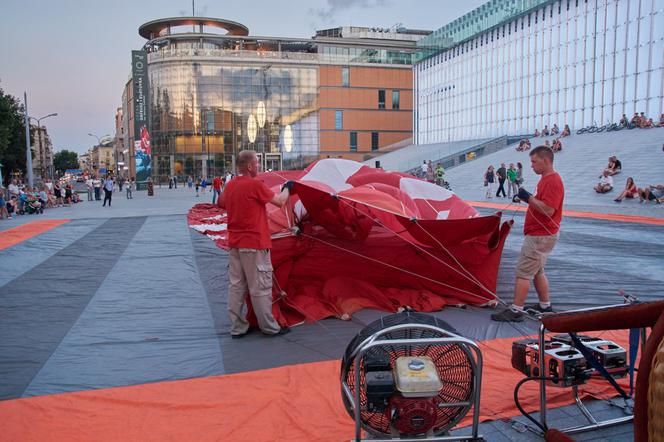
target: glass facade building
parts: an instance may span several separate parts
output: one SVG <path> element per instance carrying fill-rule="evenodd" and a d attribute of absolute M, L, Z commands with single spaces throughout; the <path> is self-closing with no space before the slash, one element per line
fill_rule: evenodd
<path fill-rule="evenodd" d="M 155 147 L 154 160 L 158 175 L 211 176 L 232 168 L 234 153 L 244 149 L 252 149 L 264 155 L 267 161 L 283 161 L 288 166 L 318 156 L 318 106 L 317 101 L 318 81 L 315 67 L 266 65 L 255 66 L 211 60 L 188 60 L 184 57 L 151 59 L 149 73 L 151 89 L 150 99 L 152 142 Z M 269 163 L 269 169 L 280 169 L 283 165 Z"/>
<path fill-rule="evenodd" d="M 198 17 L 180 17 L 156 20 L 142 25 L 138 33 L 148 40 L 143 49 L 147 55 L 149 137 L 142 135 L 141 143 L 151 150 L 152 178 L 161 181 L 170 176 L 212 177 L 235 169 L 235 157 L 240 150 L 249 149 L 256 150 L 265 169 L 302 168 L 320 157 L 353 155 L 353 159 L 412 136 L 412 108 L 399 103 L 399 93 L 412 97 L 412 63 L 417 52 L 416 41 L 431 32 L 405 29 L 339 28 L 320 31 L 311 39 L 299 39 L 250 36 L 246 26 L 227 20 Z M 123 110 L 129 123 L 137 114 L 131 109 L 136 100 L 132 95 L 133 79 L 125 87 Z M 396 91 L 395 107 L 385 110 L 385 90 Z M 132 128 L 127 125 L 129 150 L 137 144 Z M 382 114 L 378 114 L 377 88 L 383 91 Z M 349 140 L 349 131 L 355 132 L 355 144 Z"/>
<path fill-rule="evenodd" d="M 644 113 L 656 120 L 664 110 L 664 0 L 493 0 L 419 41 L 421 60 L 414 66 L 414 136 L 416 144 L 422 144 L 533 133 L 535 129 L 556 124 L 561 128 L 568 123 L 573 130 L 595 123 L 617 122 L 623 114 Z"/>

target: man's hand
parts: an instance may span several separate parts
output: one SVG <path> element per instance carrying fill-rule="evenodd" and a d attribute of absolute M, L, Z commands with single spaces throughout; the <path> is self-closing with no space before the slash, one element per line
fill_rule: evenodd
<path fill-rule="evenodd" d="M 295 183 L 295 181 L 289 180 L 283 185 L 281 190 L 288 189 L 289 193 L 292 194 L 293 194 L 293 190 Z"/>
<path fill-rule="evenodd" d="M 518 191 L 517 195 L 520 200 L 525 202 L 527 203 L 532 194 L 530 193 L 522 187 L 521 186 L 518 190 Z"/>

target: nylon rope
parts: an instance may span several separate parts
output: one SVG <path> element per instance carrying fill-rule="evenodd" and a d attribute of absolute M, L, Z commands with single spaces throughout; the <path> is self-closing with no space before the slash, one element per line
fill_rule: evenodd
<path fill-rule="evenodd" d="M 493 301 L 497 301 L 503 305 L 507 305 L 507 303 L 501 299 L 496 294 L 485 287 L 479 281 L 475 280 L 433 254 L 422 247 L 399 234 L 388 227 L 378 219 L 363 211 L 344 200 L 342 196 L 336 195 L 339 199 L 350 207 L 367 217 L 407 243 L 421 251 L 437 261 L 441 263 L 486 291 L 496 298 L 494 299 L 490 299 L 477 294 L 475 295 L 490 302 Z M 458 263 L 457 258 L 452 258 Z M 466 272 L 468 271 L 464 268 Z"/>
<path fill-rule="evenodd" d="M 299 234 L 323 243 L 327 245 L 349 253 L 374 262 L 386 266 L 422 279 L 427 280 L 436 284 L 467 294 L 471 296 L 490 301 L 489 299 L 468 291 L 433 279 L 428 277 L 393 265 L 345 248 L 308 234 L 302 232 Z"/>

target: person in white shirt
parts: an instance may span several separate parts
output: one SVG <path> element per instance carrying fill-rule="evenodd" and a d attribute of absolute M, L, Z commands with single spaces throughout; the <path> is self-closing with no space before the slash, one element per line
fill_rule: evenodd
<path fill-rule="evenodd" d="M 424 160 L 422 165 L 420 167 L 420 172 L 421 178 L 426 178 L 428 169 L 428 166 L 426 160 Z"/>
<path fill-rule="evenodd" d="M 9 197 L 14 196 L 18 197 L 20 192 L 19 193 L 19 188 L 17 184 L 16 180 L 12 180 L 8 187 L 8 190 L 10 194 Z"/>
<path fill-rule="evenodd" d="M 593 189 L 598 193 L 605 193 L 610 192 L 613 188 L 613 179 L 609 174 L 608 170 L 604 170 L 599 182 Z"/>
<path fill-rule="evenodd" d="M 85 182 L 87 190 L 88 201 L 93 201 L 93 191 L 94 193 L 93 185 L 93 181 L 88 175 L 88 177 Z"/>
<path fill-rule="evenodd" d="M 97 201 L 101 200 L 101 181 L 96 175 L 95 177 L 92 181 L 94 192 L 96 202 Z"/>

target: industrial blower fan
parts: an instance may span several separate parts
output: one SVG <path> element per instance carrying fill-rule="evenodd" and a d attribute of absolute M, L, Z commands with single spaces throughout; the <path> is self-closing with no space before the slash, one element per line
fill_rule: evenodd
<path fill-rule="evenodd" d="M 480 438 L 478 431 L 482 360 L 481 352 L 475 343 L 454 333 L 449 325 L 433 316 L 414 312 L 404 312 L 384 317 L 366 326 L 349 344 L 342 359 L 341 372 L 342 398 L 347 411 L 355 421 L 355 441 L 362 441 L 362 428 L 373 440 L 384 439 L 415 438 L 425 440 L 476 440 Z M 474 407 L 472 435 L 449 437 L 448 432 L 470 411 Z"/>

